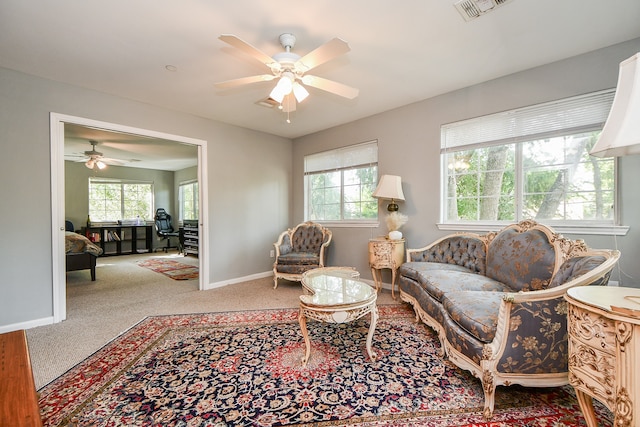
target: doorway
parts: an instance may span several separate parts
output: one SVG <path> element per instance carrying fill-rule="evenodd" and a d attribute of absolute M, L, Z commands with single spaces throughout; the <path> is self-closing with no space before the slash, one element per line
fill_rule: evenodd
<path fill-rule="evenodd" d="M 55 324 L 66 319 L 66 274 L 64 248 L 65 194 L 65 167 L 64 163 L 65 125 L 79 125 L 103 130 L 166 140 L 182 144 L 190 144 L 197 147 L 197 174 L 199 199 L 198 210 L 198 219 L 200 251 L 198 260 L 199 266 L 199 290 L 205 290 L 209 276 L 209 264 L 208 260 L 209 246 L 208 236 L 207 163 L 207 141 L 150 130 L 55 113 L 51 113 L 50 120 L 51 153 L 52 231 L 53 313 L 53 320 Z"/>

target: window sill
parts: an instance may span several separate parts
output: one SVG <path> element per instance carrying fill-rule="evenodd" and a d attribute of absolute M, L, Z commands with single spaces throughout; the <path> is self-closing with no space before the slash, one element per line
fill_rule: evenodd
<path fill-rule="evenodd" d="M 312 222 L 318 223 L 326 227 L 333 228 L 379 228 L 379 221 L 326 221 L 316 220 Z"/>
<path fill-rule="evenodd" d="M 623 236 L 628 233 L 629 226 L 611 225 L 585 225 L 575 224 L 575 225 L 544 223 L 550 227 L 556 232 L 562 234 L 594 235 Z M 509 225 L 504 223 L 438 223 L 437 226 L 439 230 L 466 232 L 485 232 L 498 231 Z"/>

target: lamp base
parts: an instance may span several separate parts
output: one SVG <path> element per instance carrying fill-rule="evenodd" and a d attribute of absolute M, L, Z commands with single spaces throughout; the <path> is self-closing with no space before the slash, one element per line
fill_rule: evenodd
<path fill-rule="evenodd" d="M 391 202 L 391 203 L 388 204 L 387 209 L 390 212 L 394 212 L 398 211 L 399 208 L 398 203 L 397 205 L 393 199 Z"/>

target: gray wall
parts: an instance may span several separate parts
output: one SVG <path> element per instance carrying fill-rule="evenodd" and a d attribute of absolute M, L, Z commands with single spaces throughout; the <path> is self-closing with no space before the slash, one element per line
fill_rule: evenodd
<path fill-rule="evenodd" d="M 438 229 L 436 224 L 440 221 L 440 125 L 447 123 L 529 105 L 615 87 L 617 82 L 619 62 L 640 51 L 640 38 L 622 44 L 515 74 L 446 94 L 295 140 L 293 154 L 293 215 L 294 221 L 302 221 L 304 216 L 303 157 L 307 154 L 376 139 L 379 145 L 379 174 L 401 175 L 406 202 L 400 204 L 400 212 L 409 215 L 409 222 L 402 228 L 408 247 L 420 247 L 448 233 Z M 585 235 L 566 235 L 571 238 L 583 238 L 588 245 L 595 248 L 618 248 L 622 253 L 621 268 L 623 273 L 614 270 L 613 278 L 626 286 L 640 286 L 640 265 L 637 261 L 640 250 L 640 194 L 634 186 L 640 178 L 640 156 L 631 156 L 620 159 L 620 203 L 622 224 L 631 227 L 629 233 L 622 237 Z M 368 267 L 367 242 L 369 238 L 386 234 L 386 225 L 381 221 L 378 229 L 358 228 L 332 228 L 334 235 L 328 258 L 329 265 L 348 265 L 356 267 L 366 279 L 372 277 Z M 380 203 L 381 214 L 385 212 L 384 204 Z M 391 281 L 386 271 L 385 281 Z"/>
<path fill-rule="evenodd" d="M 65 84 L 55 82 L 0 68 L 0 201 L 0 215 L 5 223 L 0 248 L 0 326 L 25 325 L 53 315 L 51 221 L 50 112 L 76 116 L 198 139 L 207 141 L 208 156 L 205 160 L 208 168 L 209 230 L 210 251 L 208 255 L 210 270 L 209 283 L 216 283 L 270 271 L 272 263 L 269 253 L 276 235 L 290 225 L 292 148 L 290 140 L 148 105 Z M 219 102 L 212 91 L 212 102 Z"/>

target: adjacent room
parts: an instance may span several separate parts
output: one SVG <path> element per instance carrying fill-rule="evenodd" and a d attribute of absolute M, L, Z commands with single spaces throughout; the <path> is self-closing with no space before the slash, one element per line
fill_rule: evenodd
<path fill-rule="evenodd" d="M 5 225 L 0 261 L 0 425 L 61 427 L 99 425 L 269 426 L 416 425 L 447 426 L 635 426 L 640 418 L 640 382 L 636 373 L 640 335 L 640 194 L 635 187 L 640 172 L 640 1 L 593 2 L 581 0 L 408 0 L 398 5 L 379 0 L 304 2 L 225 2 L 35 1 L 4 0 L 0 4 L 0 194 Z"/>

